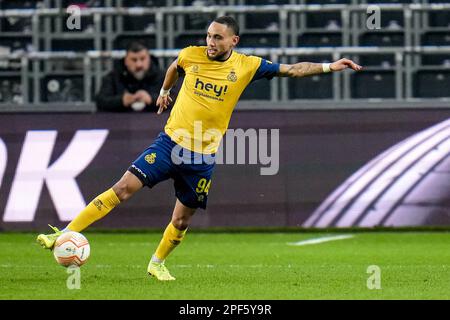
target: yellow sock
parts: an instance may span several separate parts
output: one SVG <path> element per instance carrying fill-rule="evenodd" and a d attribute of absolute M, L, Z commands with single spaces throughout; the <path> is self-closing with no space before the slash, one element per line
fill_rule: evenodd
<path fill-rule="evenodd" d="M 107 214 L 116 206 L 120 203 L 120 201 L 115 193 L 112 188 L 97 196 L 94 200 L 89 203 L 67 227 L 69 230 L 73 231 L 80 232 L 89 226 L 89 225 L 105 216 Z"/>
<path fill-rule="evenodd" d="M 172 251 L 183 239 L 187 230 L 180 230 L 174 227 L 172 223 L 169 223 L 164 232 L 163 237 L 159 244 L 158 248 L 156 249 L 155 256 L 158 260 L 162 261 L 166 259 L 166 258 Z"/>

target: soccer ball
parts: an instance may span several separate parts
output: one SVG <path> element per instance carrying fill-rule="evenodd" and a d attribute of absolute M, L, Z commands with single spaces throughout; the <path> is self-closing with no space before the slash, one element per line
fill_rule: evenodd
<path fill-rule="evenodd" d="M 88 241 L 85 236 L 77 232 L 66 232 L 60 235 L 57 239 L 54 246 L 53 253 L 56 260 L 59 264 L 65 267 L 73 266 L 80 266 L 84 264 L 88 260 L 90 253 L 90 246 Z"/>

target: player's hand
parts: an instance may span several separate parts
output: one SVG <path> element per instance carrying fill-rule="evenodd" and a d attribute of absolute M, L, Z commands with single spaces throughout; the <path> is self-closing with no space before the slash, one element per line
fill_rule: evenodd
<path fill-rule="evenodd" d="M 146 103 L 144 104 L 149 105 L 151 104 L 153 100 L 149 93 L 147 91 L 143 90 L 140 90 L 135 93 L 135 95 L 136 101 L 140 101 Z"/>
<path fill-rule="evenodd" d="M 349 59 L 344 58 L 342 59 L 341 59 L 332 63 L 331 63 L 330 67 L 331 71 L 341 71 L 345 69 L 350 68 L 356 71 L 358 71 L 362 70 L 362 66 L 359 65 Z"/>
<path fill-rule="evenodd" d="M 170 95 L 163 96 L 159 95 L 157 100 L 156 104 L 159 108 L 157 114 L 161 114 L 170 104 L 173 101 Z"/>
<path fill-rule="evenodd" d="M 130 107 L 136 100 L 136 98 L 134 94 L 131 94 L 127 92 L 125 92 L 122 97 L 122 104 L 126 107 Z"/>

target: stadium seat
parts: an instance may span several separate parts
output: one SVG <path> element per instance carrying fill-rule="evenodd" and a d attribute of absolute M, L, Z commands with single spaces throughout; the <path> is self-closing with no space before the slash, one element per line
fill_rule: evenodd
<path fill-rule="evenodd" d="M 30 32 L 31 34 L 32 27 L 31 22 L 31 18 L 15 18 L 11 19 L 5 18 L 0 18 L 0 28 L 1 32 Z"/>
<path fill-rule="evenodd" d="M 77 1 L 71 0 L 63 0 L 62 3 L 62 7 L 65 8 L 73 4 L 75 4 L 81 7 L 81 6 L 92 7 L 105 7 L 106 5 L 106 1 L 104 0 L 75 0 Z"/>
<path fill-rule="evenodd" d="M 413 81 L 414 89 L 413 93 L 414 97 L 427 98 L 450 97 L 450 71 L 446 70 L 439 69 L 435 70 L 425 70 L 417 71 L 414 75 Z"/>
<path fill-rule="evenodd" d="M 331 30 L 340 30 L 342 25 L 341 16 L 340 10 L 335 12 L 323 12 L 319 14 L 316 12 L 306 12 L 306 28 L 321 28 Z"/>
<path fill-rule="evenodd" d="M 37 7 L 38 3 L 39 3 L 43 1 L 29 0 L 9 0 L 7 1 L 0 1 L 0 9 L 32 9 Z"/>
<path fill-rule="evenodd" d="M 151 32 L 155 31 L 155 16 L 153 15 L 144 15 L 142 16 L 124 16 L 123 19 L 123 30 L 126 31 L 132 31 L 147 32 Z"/>
<path fill-rule="evenodd" d="M 94 40 L 92 39 L 59 39 L 55 38 L 57 39 L 52 39 L 51 44 L 51 49 L 54 51 L 73 51 L 82 52 L 90 50 L 94 50 Z"/>
<path fill-rule="evenodd" d="M 359 41 L 361 46 L 404 46 L 404 32 L 387 32 L 377 31 L 375 32 L 369 32 L 363 33 L 360 37 Z"/>
<path fill-rule="evenodd" d="M 268 0 L 264 1 L 265 6 L 266 5 L 278 5 L 289 4 L 290 2 L 290 0 Z M 262 1 L 258 0 L 243 0 L 244 4 L 247 5 L 260 5 Z"/>
<path fill-rule="evenodd" d="M 22 102 L 22 93 L 21 80 L 20 76 L 0 76 L 0 103 L 18 103 Z"/>
<path fill-rule="evenodd" d="M 127 45 L 132 41 L 138 40 L 143 43 L 149 48 L 156 48 L 156 35 L 150 34 L 144 34 L 140 35 L 120 35 L 115 38 L 113 42 L 113 49 L 118 50 L 122 50 L 126 49 Z"/>
<path fill-rule="evenodd" d="M 9 48 L 11 52 L 23 50 L 27 50 L 29 46 L 33 45 L 32 44 L 32 40 L 31 36 L 21 36 L 19 37 L 15 35 L 13 36 L 8 36 L 4 34 L 0 34 L 0 47 L 5 47 Z"/>
<path fill-rule="evenodd" d="M 351 98 L 395 98 L 396 94 L 395 89 L 395 71 L 384 71 L 380 70 L 376 71 L 370 71 L 366 70 L 365 72 L 351 74 Z"/>
<path fill-rule="evenodd" d="M 241 47 L 280 47 L 280 35 L 277 33 L 268 33 L 263 34 L 259 33 L 252 33 L 246 32 L 242 34 L 241 33 L 241 37 L 239 45 Z"/>
<path fill-rule="evenodd" d="M 276 13 L 250 13 L 245 15 L 245 29 L 265 29 L 269 30 L 274 31 L 279 29 L 279 15 Z"/>
<path fill-rule="evenodd" d="M 409 4 L 413 1 L 409 0 L 370 0 L 364 1 L 368 3 L 379 4 Z M 363 0 L 362 2 L 364 2 Z"/>
<path fill-rule="evenodd" d="M 437 12 L 429 12 L 428 15 L 428 25 L 431 27 L 450 27 L 450 11 L 443 11 L 441 10 Z"/>
<path fill-rule="evenodd" d="M 333 96 L 332 74 L 327 74 L 325 75 L 317 75 L 309 77 L 297 79 L 288 79 L 289 99 L 331 99 Z"/>
<path fill-rule="evenodd" d="M 320 4 L 324 5 L 329 4 L 351 4 L 352 2 L 352 0 L 305 0 L 305 4 Z"/>
<path fill-rule="evenodd" d="M 357 62 L 363 66 L 371 66 L 390 67 L 395 66 L 395 55 L 393 54 L 366 54 L 362 55 L 359 55 L 359 61 Z"/>
<path fill-rule="evenodd" d="M 168 5 L 168 2 L 165 0 L 123 0 L 122 5 L 125 7 L 142 7 L 149 8 L 160 7 L 164 7 Z"/>
<path fill-rule="evenodd" d="M 428 32 L 422 35 L 421 44 L 423 45 L 446 46 L 450 45 L 450 31 L 446 31 L 442 32 L 435 31 L 433 32 Z"/>
<path fill-rule="evenodd" d="M 312 33 L 306 32 L 299 36 L 298 37 L 298 47 L 331 47 L 342 46 L 342 35 L 340 32 Z"/>
<path fill-rule="evenodd" d="M 426 65 L 443 66 L 450 67 L 450 55 L 448 54 L 422 54 L 421 57 L 421 63 L 422 65 Z"/>
<path fill-rule="evenodd" d="M 202 6 L 221 5 L 230 5 L 230 1 L 228 0 L 178 0 L 179 1 L 178 4 L 186 6 Z"/>
<path fill-rule="evenodd" d="M 402 30 L 404 26 L 404 14 L 403 12 L 395 11 L 384 11 L 381 15 L 381 26 L 382 30 Z"/>
<path fill-rule="evenodd" d="M 43 94 L 42 101 L 47 102 L 76 102 L 84 100 L 84 95 L 83 76 L 81 75 L 68 76 L 54 75 L 46 75 L 41 81 L 41 91 Z"/>
<path fill-rule="evenodd" d="M 183 34 L 176 37 L 175 38 L 175 48 L 183 48 L 191 45 L 195 45 L 199 46 L 206 45 L 206 36 L 204 32 L 200 34 Z"/>
<path fill-rule="evenodd" d="M 197 31 L 201 31 L 206 32 L 206 30 L 210 23 L 215 17 L 216 19 L 216 15 L 212 13 L 205 14 L 197 13 L 193 14 L 183 15 L 184 19 L 184 30 Z"/>

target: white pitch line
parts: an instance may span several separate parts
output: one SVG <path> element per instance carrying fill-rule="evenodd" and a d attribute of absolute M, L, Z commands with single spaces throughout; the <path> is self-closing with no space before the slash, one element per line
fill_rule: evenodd
<path fill-rule="evenodd" d="M 295 242 L 287 243 L 288 245 L 299 246 L 303 246 L 307 245 L 318 244 L 326 242 L 340 240 L 349 239 L 354 237 L 354 235 L 339 235 L 335 236 L 331 236 L 318 238 L 311 239 Z"/>

